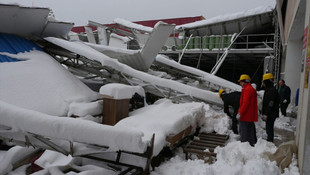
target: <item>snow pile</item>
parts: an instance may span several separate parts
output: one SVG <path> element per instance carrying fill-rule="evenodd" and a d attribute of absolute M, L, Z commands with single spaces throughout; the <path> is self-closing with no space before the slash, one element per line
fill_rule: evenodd
<path fill-rule="evenodd" d="M 281 173 L 275 162 L 270 162 L 265 154 L 269 153 L 273 154 L 276 150 L 276 147 L 271 143 L 261 139 L 259 139 L 255 147 L 251 147 L 248 143 L 241 143 L 240 141 L 234 142 L 228 144 L 224 147 L 218 147 L 214 150 L 217 154 L 215 164 L 207 164 L 202 160 L 197 159 L 195 160 L 185 160 L 182 154 L 171 159 L 163 164 L 152 172 L 151 171 L 151 175 L 189 174 L 197 174 L 220 175 L 261 175 L 265 174 L 272 175 L 277 175 L 281 174 Z M 298 175 L 299 173 L 296 166 L 296 159 L 293 160 L 294 163 L 290 167 L 285 169 L 284 175 Z"/>
<path fill-rule="evenodd" d="M 8 103 L 24 108 L 52 115 L 61 116 L 66 116 L 69 112 L 69 105 L 73 102 L 88 102 L 93 101 L 99 98 L 100 95 L 91 90 L 84 84 L 52 58 L 52 57 L 45 53 L 40 51 L 32 51 L 30 52 L 20 53 L 16 55 L 1 52 L 0 54 L 26 61 L 0 63 L 0 99 Z"/>
<path fill-rule="evenodd" d="M 294 126 L 292 126 L 291 121 L 292 118 L 290 117 L 286 117 L 282 115 L 280 116 L 278 116 L 280 117 L 276 119 L 274 127 L 279 129 L 290 130 L 288 131 L 293 131 L 297 128 Z"/>
<path fill-rule="evenodd" d="M 73 115 L 81 117 L 84 117 L 89 115 L 94 116 L 102 114 L 103 111 L 101 110 L 103 109 L 102 104 L 103 106 L 102 101 L 98 101 L 94 102 L 84 103 L 73 102 L 69 105 L 69 109 L 68 116 L 72 116 Z"/>
<path fill-rule="evenodd" d="M 0 154 L 0 173 L 3 174 L 9 173 L 12 169 L 13 168 L 13 164 L 14 164 L 21 160 L 20 159 L 29 155 L 37 151 L 38 150 L 31 147 L 28 148 L 19 146 L 16 146 L 10 149 L 4 154 Z"/>
<path fill-rule="evenodd" d="M 230 118 L 224 113 L 222 112 L 218 112 L 214 110 L 211 109 L 209 105 L 204 105 L 205 111 L 207 111 L 205 115 L 204 121 L 202 124 L 201 132 L 205 132 L 210 133 L 215 131 L 216 133 L 221 134 L 227 134 L 229 133 L 228 130 L 230 128 L 231 122 Z"/>
<path fill-rule="evenodd" d="M 121 84 L 115 83 L 111 83 L 101 87 L 99 93 L 103 95 L 106 95 L 114 99 L 131 99 L 134 94 L 137 93 L 141 96 L 144 97 L 145 97 L 145 93 L 144 89 L 140 86 L 132 86 Z"/>
<path fill-rule="evenodd" d="M 155 156 L 161 151 L 163 147 L 167 145 L 166 137 L 170 135 L 174 135 L 180 132 L 190 126 L 194 126 L 192 127 L 195 128 L 204 115 L 203 103 L 197 103 L 195 102 L 191 103 L 175 104 L 170 100 L 165 99 L 157 101 L 154 105 L 148 106 L 137 110 L 130 113 L 129 117 L 122 120 L 117 123 L 114 127 L 127 127 L 141 131 L 144 133 L 144 138 L 149 141 L 152 136 L 155 132 L 154 155 Z"/>

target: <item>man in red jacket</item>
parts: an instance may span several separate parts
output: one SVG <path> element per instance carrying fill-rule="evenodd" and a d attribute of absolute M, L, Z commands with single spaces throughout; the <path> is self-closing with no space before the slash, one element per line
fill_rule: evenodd
<path fill-rule="evenodd" d="M 249 142 L 251 146 L 255 146 L 254 145 L 257 141 L 255 123 L 253 123 L 258 121 L 258 117 L 257 98 L 257 93 L 255 89 L 251 86 L 250 81 L 251 80 L 249 76 L 245 74 L 243 74 L 238 81 L 242 87 L 242 90 L 240 100 L 240 106 L 238 112 L 237 119 L 239 118 L 240 122 L 239 123 L 239 130 L 240 138 L 241 142 Z"/>

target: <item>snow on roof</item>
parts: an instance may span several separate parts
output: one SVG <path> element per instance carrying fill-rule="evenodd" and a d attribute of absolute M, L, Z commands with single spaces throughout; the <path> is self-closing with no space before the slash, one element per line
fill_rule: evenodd
<path fill-rule="evenodd" d="M 99 93 L 100 91 L 100 94 L 109 96 L 113 98 L 114 99 L 131 99 L 134 94 L 137 93 L 142 96 L 145 97 L 145 93 L 144 89 L 140 86 L 131 86 L 122 84 L 114 83 L 110 83 L 101 87 Z"/>
<path fill-rule="evenodd" d="M 121 40 L 125 43 L 126 43 L 131 40 L 127 37 L 125 37 L 115 34 L 116 33 L 111 33 L 110 36 L 111 37 Z"/>
<path fill-rule="evenodd" d="M 122 25 L 129 28 L 135 29 L 137 30 L 146 32 L 151 33 L 153 29 L 152 27 L 149 27 L 138 24 L 128 21 L 124 19 L 119 18 L 115 18 L 117 19 L 114 19 L 114 22 L 118 24 Z"/>
<path fill-rule="evenodd" d="M 90 89 L 62 66 L 49 55 L 41 51 L 36 50 L 28 52 L 16 54 L 0 53 L 2 55 L 7 55 L 14 58 L 25 60 L 24 61 L 5 63 L 0 63 L 0 99 L 13 105 L 51 115 L 62 116 L 66 116 L 69 112 L 69 105 L 74 102 L 90 102 L 100 98 L 99 94 Z"/>
<path fill-rule="evenodd" d="M 274 8 L 270 6 L 260 6 L 254 9 L 244 11 L 231 14 L 227 14 L 218 16 L 208 19 L 195 22 L 176 26 L 176 30 L 187 29 L 191 28 L 195 28 L 204 26 L 217 23 L 228 21 L 245 17 L 250 16 L 261 14 L 273 11 Z"/>

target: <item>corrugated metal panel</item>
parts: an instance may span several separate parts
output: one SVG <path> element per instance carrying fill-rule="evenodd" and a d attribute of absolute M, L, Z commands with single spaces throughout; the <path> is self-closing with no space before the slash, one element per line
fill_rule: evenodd
<path fill-rule="evenodd" d="M 74 23 L 62 22 L 52 20 L 56 20 L 48 17 L 50 10 L 49 8 L 31 7 L 22 7 L 17 5 L 5 4 L 0 4 L 0 32 L 3 33 L 14 34 L 22 36 L 41 36 L 45 37 L 49 36 L 62 37 L 67 37 L 67 34 L 71 29 Z"/>
<path fill-rule="evenodd" d="M 30 51 L 34 49 L 38 50 L 42 50 L 41 48 L 31 41 L 21 37 L 14 35 L 0 33 L 0 52 L 10 53 L 12 54 L 16 54 L 21 52 Z M 8 57 L 9 56 L 1 55 L 0 53 L 0 62 L 13 62 L 18 61 L 17 59 Z"/>

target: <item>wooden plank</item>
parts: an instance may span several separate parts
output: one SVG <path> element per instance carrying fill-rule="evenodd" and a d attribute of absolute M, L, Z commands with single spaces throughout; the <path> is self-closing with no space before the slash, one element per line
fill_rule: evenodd
<path fill-rule="evenodd" d="M 221 140 L 225 140 L 229 139 L 224 137 L 220 137 L 209 135 L 199 135 L 200 139 L 201 137 L 204 138 L 208 138 Z"/>
<path fill-rule="evenodd" d="M 200 140 L 207 140 L 220 142 L 225 143 L 227 140 L 222 139 L 218 138 L 206 137 L 202 136 L 198 138 L 200 138 Z"/>
<path fill-rule="evenodd" d="M 207 149 L 210 151 L 208 152 L 213 152 L 214 150 L 214 148 L 210 148 L 202 146 L 191 144 L 193 145 L 189 145 L 187 148 L 200 150 L 204 150 L 203 151 Z"/>
<path fill-rule="evenodd" d="M 215 148 L 220 145 L 208 144 L 200 142 L 192 142 L 189 144 L 194 145 L 196 145 L 203 146 L 207 148 Z"/>
<path fill-rule="evenodd" d="M 199 136 L 206 136 L 219 138 L 223 138 L 227 140 L 229 137 L 226 135 L 217 134 L 211 133 L 200 133 Z"/>
<path fill-rule="evenodd" d="M 110 125 L 114 125 L 119 121 L 124 118 L 128 116 L 129 112 L 129 100 L 131 99 L 118 99 L 104 98 L 103 103 L 103 119 L 102 123 L 105 124 Z"/>
<path fill-rule="evenodd" d="M 202 140 L 194 140 L 197 141 L 202 142 L 203 143 L 216 145 L 220 146 L 224 146 L 225 143 L 212 141 Z"/>
<path fill-rule="evenodd" d="M 199 154 L 205 156 L 216 156 L 216 153 L 202 151 L 200 150 L 192 149 L 188 148 L 184 148 L 184 151 L 188 153 L 194 153 Z"/>
<path fill-rule="evenodd" d="M 182 139 L 189 135 L 190 135 L 190 134 L 192 130 L 192 126 L 190 126 L 187 128 L 175 135 L 168 136 L 166 137 L 166 141 L 170 142 L 169 143 L 169 146 L 172 147 L 178 142 Z"/>

